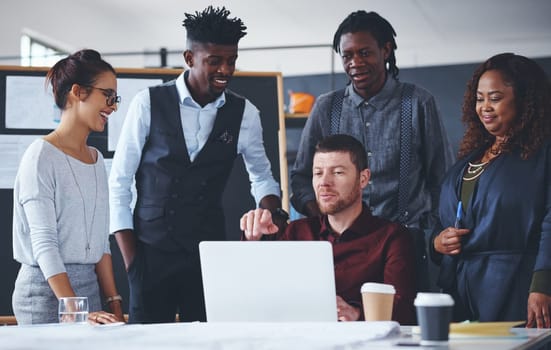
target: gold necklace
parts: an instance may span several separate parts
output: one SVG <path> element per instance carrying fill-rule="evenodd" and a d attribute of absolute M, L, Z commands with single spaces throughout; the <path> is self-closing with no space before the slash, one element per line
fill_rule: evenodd
<path fill-rule="evenodd" d="M 83 206 L 84 230 L 86 241 L 86 248 L 85 246 L 86 258 L 90 252 L 90 236 L 92 229 L 95 217 L 97 201 L 97 196 L 98 192 L 97 187 L 97 183 L 96 164 L 92 164 L 94 171 L 94 198 L 92 216 L 91 221 L 89 227 L 87 222 L 86 207 L 86 201 L 84 197 L 83 192 L 80 186 L 73 168 L 67 153 L 63 152 L 67 163 L 72 175 L 73 179 L 78 190 L 82 201 Z M 66 149 L 62 143 L 61 138 L 55 129 L 53 132 L 56 136 L 58 143 L 62 150 Z M 92 161 L 94 158 L 91 151 L 88 147 Z"/>
<path fill-rule="evenodd" d="M 496 158 L 501 155 L 501 144 L 496 147 L 493 145 L 485 151 L 479 164 L 469 162 L 467 170 L 463 177 L 463 180 L 468 181 L 472 181 L 476 179 L 481 176 L 481 175 L 485 170 L 488 164 Z M 482 160 L 487 159 L 486 162 Z"/>
<path fill-rule="evenodd" d="M 477 164 L 474 164 L 470 162 L 468 163 L 469 165 L 466 173 L 463 177 L 463 180 L 467 181 L 471 181 L 476 179 L 484 172 L 486 167 L 489 162 L 490 161 L 488 161 Z"/>

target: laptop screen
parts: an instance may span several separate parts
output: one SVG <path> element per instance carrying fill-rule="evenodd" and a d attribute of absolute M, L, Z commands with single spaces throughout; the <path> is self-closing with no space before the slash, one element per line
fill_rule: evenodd
<path fill-rule="evenodd" d="M 316 241 L 204 241 L 199 244 L 207 322 L 286 322 L 337 321 L 336 296 L 332 248 L 328 242 Z"/>

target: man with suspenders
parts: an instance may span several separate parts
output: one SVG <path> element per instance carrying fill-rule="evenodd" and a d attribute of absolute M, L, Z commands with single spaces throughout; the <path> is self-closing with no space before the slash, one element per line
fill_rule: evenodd
<path fill-rule="evenodd" d="M 374 12 L 357 11 L 352 13 L 341 23 L 334 36 L 333 49 L 341 56 L 344 69 L 351 82 L 343 89 L 330 92 L 318 97 L 303 131 L 295 164 L 291 171 L 292 203 L 295 209 L 304 215 L 311 216 L 320 214 L 311 184 L 313 155 L 316 143 L 327 135 L 339 133 L 350 134 L 362 142 L 366 149 L 372 174 L 370 184 L 364 189 L 363 199 L 374 215 L 402 223 L 410 229 L 416 241 L 418 285 L 417 290 L 429 289 L 426 254 L 424 248 L 425 230 L 430 229 L 436 214 L 440 182 L 454 159 L 433 95 L 416 85 L 399 82 L 395 53 L 396 46 L 394 30 L 389 22 Z"/>

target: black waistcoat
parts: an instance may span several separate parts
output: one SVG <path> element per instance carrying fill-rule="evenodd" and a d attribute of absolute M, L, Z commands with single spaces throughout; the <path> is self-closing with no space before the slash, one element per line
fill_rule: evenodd
<path fill-rule="evenodd" d="M 149 136 L 144 146 L 139 167 L 136 173 L 137 202 L 134 213 L 134 230 L 141 241 L 167 251 L 174 251 L 183 249 L 195 251 L 200 240 L 225 240 L 225 223 L 221 200 L 222 195 L 237 155 L 237 145 L 245 102 L 244 98 L 226 90 L 226 103 L 218 110 L 210 137 L 193 162 L 190 161 L 185 141 L 181 122 L 178 93 L 174 81 L 150 88 L 151 112 L 151 123 Z"/>

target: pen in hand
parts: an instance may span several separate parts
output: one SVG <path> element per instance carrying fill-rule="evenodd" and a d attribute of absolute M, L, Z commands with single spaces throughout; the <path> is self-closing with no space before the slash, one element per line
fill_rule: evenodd
<path fill-rule="evenodd" d="M 454 229 L 455 228 L 459 229 L 461 227 L 462 211 L 462 202 L 460 201 L 459 200 L 456 213 L 456 217 L 454 225 Z"/>

